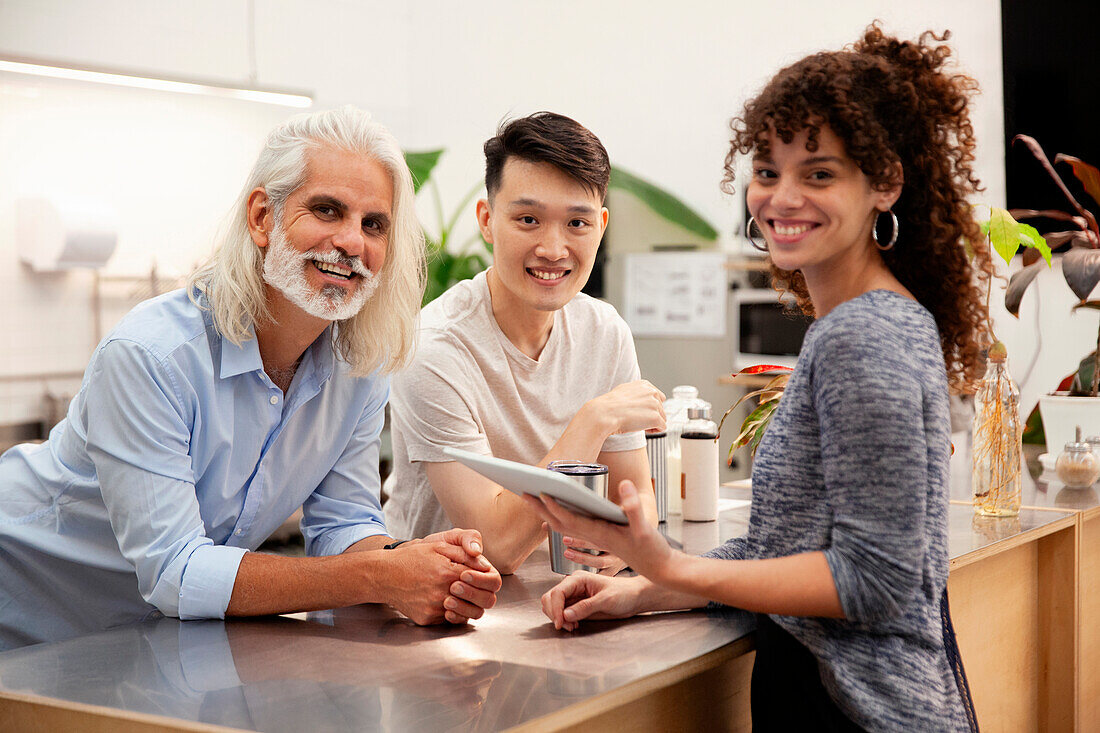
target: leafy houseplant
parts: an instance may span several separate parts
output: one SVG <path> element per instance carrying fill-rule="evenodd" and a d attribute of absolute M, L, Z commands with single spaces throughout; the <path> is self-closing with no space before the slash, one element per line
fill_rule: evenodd
<path fill-rule="evenodd" d="M 1072 309 L 1086 308 L 1100 310 L 1100 299 L 1088 299 L 1100 280 L 1100 229 L 1095 216 L 1075 199 L 1037 142 L 1029 136 L 1019 135 L 1013 140 L 1024 143 L 1068 200 L 1073 211 L 1017 209 L 1009 211 L 994 209 L 987 231 L 993 247 L 1008 263 L 1022 245 L 1036 247 L 1050 264 L 1050 250 L 1046 245 L 1057 247 L 1069 243 L 1071 248 L 1061 257 L 1064 279 L 1080 301 Z M 1100 363 L 1095 350 L 1081 361 L 1070 385 L 1070 394 L 1097 397 L 1100 384 Z M 1022 296 L 1044 265 L 1034 260 L 1010 278 L 1005 297 L 1005 308 L 1018 319 Z M 1072 156 L 1057 154 L 1053 163 L 1068 163 L 1088 194 L 1100 204 L 1100 170 Z M 1033 228 L 1015 220 L 1041 217 L 1067 222 L 1073 225 L 1072 229 L 1041 235 L 1045 242 L 1041 245 L 1023 241 L 1040 235 Z M 1100 329 L 1098 329 L 1096 347 L 1100 349 Z"/>
<path fill-rule="evenodd" d="M 1019 209 L 1010 210 L 992 209 L 990 221 L 984 227 L 993 248 L 1009 263 L 1021 246 L 1030 247 L 1024 254 L 1024 267 L 1010 278 L 1005 296 L 1005 308 L 1017 318 L 1024 293 L 1045 265 L 1038 260 L 1041 255 L 1050 266 L 1050 248 L 1070 244 L 1070 249 L 1061 257 L 1064 279 L 1079 301 L 1071 310 L 1086 308 L 1100 310 L 1100 299 L 1088 299 L 1100 280 L 1100 233 L 1095 215 L 1075 199 L 1054 167 L 1058 163 L 1067 163 L 1093 199 L 1100 203 L 1100 170 L 1072 156 L 1058 154 L 1052 164 L 1038 143 L 1031 137 L 1018 135 L 1013 142 L 1023 142 L 1066 198 L 1072 211 Z M 1097 396 L 1100 385 L 1100 329 L 1097 330 L 1097 348 L 1083 358 L 1073 373 L 1057 386 L 1060 390 L 1041 396 L 1038 407 L 1028 417 L 1023 438 L 1025 442 L 1046 443 L 1048 452 L 1055 453 L 1072 438 L 1076 426 L 1081 425 L 1091 432 L 1100 432 L 1100 400 Z M 1044 218 L 1067 222 L 1073 226 L 1069 229 L 1042 235 L 1028 225 L 1015 219 Z"/>
<path fill-rule="evenodd" d="M 450 236 L 459 218 L 469 203 L 483 189 L 480 182 L 470 189 L 449 217 L 444 215 L 440 192 L 431 174 L 444 150 L 439 149 L 422 152 L 405 152 L 405 158 L 413 177 L 414 192 L 418 193 L 424 185 L 428 185 L 433 196 L 437 218 L 438 234 L 433 234 L 425 229 L 427 280 L 422 305 L 429 303 L 457 282 L 470 278 L 488 267 L 491 247 L 481 236 L 479 232 L 470 236 L 457 247 L 449 246 Z"/>
<path fill-rule="evenodd" d="M 424 230 L 427 249 L 427 281 L 423 304 L 429 303 L 457 282 L 472 277 L 489 266 L 493 248 L 477 233 L 473 234 L 456 247 L 449 242 L 459 218 L 471 201 L 484 187 L 479 181 L 466 194 L 450 216 L 445 216 L 439 191 L 431 174 L 445 150 L 438 149 L 418 152 L 405 151 L 405 158 L 412 174 L 416 194 L 427 184 L 432 193 L 437 217 L 437 235 Z M 623 190 L 635 196 L 659 216 L 709 241 L 715 241 L 718 236 L 717 230 L 693 209 L 673 195 L 653 184 L 620 168 L 612 166 L 609 187 Z"/>

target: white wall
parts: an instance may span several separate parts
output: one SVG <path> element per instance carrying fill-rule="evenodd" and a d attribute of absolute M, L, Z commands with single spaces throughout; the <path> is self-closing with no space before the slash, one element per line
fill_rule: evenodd
<path fill-rule="evenodd" d="M 502 117 L 548 108 L 574 116 L 602 137 L 616 163 L 664 185 L 692 203 L 720 227 L 728 247 L 740 222 L 736 205 L 718 191 L 729 116 L 778 67 L 811 51 L 851 43 L 871 19 L 882 18 L 888 31 L 911 37 L 927 28 L 951 28 L 960 68 L 979 79 L 984 93 L 975 102 L 973 116 L 980 144 L 977 169 L 988 188 L 983 200 L 1001 203 L 1004 197 L 999 5 L 998 0 L 941 0 L 902 4 L 886 0 L 668 3 L 590 0 L 396 3 L 365 0 L 256 0 L 256 71 L 259 84 L 313 89 L 318 108 L 351 103 L 373 110 L 409 149 L 448 148 L 437 174 L 448 210 L 482 173 L 481 145 Z M 240 83 L 250 75 L 247 0 L 0 0 L 0 54 Z M 10 224 L 10 197 L 25 178 L 40 177 L 32 155 L 0 170 L 0 260 L 8 262 L 3 288 L 4 346 L 0 374 L 42 368 L 40 335 L 48 323 L 49 337 L 71 345 L 47 360 L 52 369 L 80 369 L 93 345 L 86 329 L 86 276 L 34 277 L 16 265 Z M 156 191 L 163 181 L 228 206 L 254 152 L 257 127 L 291 111 L 245 105 L 233 113 L 243 119 L 240 145 L 222 138 L 216 171 L 172 160 L 160 170 L 142 174 L 142 186 Z M 184 263 L 206 251 L 218 215 L 184 197 L 163 200 L 154 212 L 167 226 L 128 233 L 124 251 L 143 251 Z M 0 75 L 0 143 L 9 151 L 12 110 L 13 75 Z M 0 390 L 0 424 L 17 417 Z M 118 183 L 140 174 L 127 163 L 119 167 Z M 1022 359 L 1030 345 L 1023 333 L 1014 335 Z M 427 206 L 422 212 L 431 227 L 435 216 Z M 144 135 L 139 121 L 127 129 Z M 470 213 L 463 232 L 474 230 Z"/>

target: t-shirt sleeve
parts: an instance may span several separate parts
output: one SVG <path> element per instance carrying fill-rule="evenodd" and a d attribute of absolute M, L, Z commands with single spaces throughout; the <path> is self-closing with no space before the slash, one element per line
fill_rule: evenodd
<path fill-rule="evenodd" d="M 616 314 L 614 320 L 616 337 L 611 340 L 614 349 L 609 355 L 609 359 L 613 365 L 612 378 L 606 392 L 622 384 L 636 381 L 641 378 L 633 337 L 627 324 Z M 643 432 L 633 432 L 629 433 L 615 434 L 608 437 L 603 444 L 602 451 L 613 452 L 632 450 L 645 447 L 645 437 Z"/>
<path fill-rule="evenodd" d="M 452 447 L 486 455 L 491 454 L 489 443 L 473 404 L 463 396 L 462 383 L 472 384 L 471 366 L 463 352 L 448 341 L 444 335 L 423 332 L 414 362 L 393 380 L 390 406 L 393 431 L 403 444 L 410 462 L 446 462 L 454 460 L 442 452 L 445 447 Z"/>
<path fill-rule="evenodd" d="M 921 587 L 928 496 L 927 453 L 922 387 L 903 341 L 852 326 L 820 337 L 813 362 L 812 395 L 819 422 L 825 486 L 835 511 L 832 544 L 825 552 L 846 618 L 856 621 L 868 621 L 899 616 Z"/>

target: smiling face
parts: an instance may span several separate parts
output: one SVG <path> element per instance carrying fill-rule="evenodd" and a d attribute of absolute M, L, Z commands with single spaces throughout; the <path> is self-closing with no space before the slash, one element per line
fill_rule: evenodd
<path fill-rule="evenodd" d="M 746 193 L 747 207 L 767 239 L 771 261 L 782 270 L 801 270 L 809 279 L 821 272 L 856 265 L 867 258 L 877 256 L 871 236 L 871 228 L 878 213 L 889 210 L 900 194 L 900 186 L 888 191 L 878 191 L 872 188 L 870 180 L 848 155 L 841 140 L 827 127 L 821 127 L 816 151 L 807 150 L 808 131 L 803 130 L 789 144 L 771 135 L 769 154 L 754 156 L 752 178 Z"/>
<path fill-rule="evenodd" d="M 257 245 L 265 248 L 263 275 L 273 298 L 284 299 L 314 318 L 329 321 L 343 320 L 356 314 L 373 294 L 385 259 L 391 224 L 393 186 L 391 177 L 382 164 L 369 156 L 328 148 L 311 150 L 308 156 L 306 181 L 285 200 L 280 216 L 276 217 L 263 190 L 257 189 L 250 200 L 250 207 L 268 207 L 260 212 L 252 237 Z"/>
<path fill-rule="evenodd" d="M 531 162 L 511 156 L 504 164 L 500 184 L 491 200 L 481 200 L 476 208 L 482 236 L 493 246 L 493 266 L 488 275 L 494 310 L 520 317 L 559 310 L 579 292 L 589 277 L 608 216 L 599 196 L 551 164 Z"/>

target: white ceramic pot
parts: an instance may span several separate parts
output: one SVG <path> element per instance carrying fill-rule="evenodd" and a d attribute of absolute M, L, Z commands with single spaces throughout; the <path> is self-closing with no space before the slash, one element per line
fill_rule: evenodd
<path fill-rule="evenodd" d="M 1065 444 L 1074 441 L 1076 426 L 1081 426 L 1084 438 L 1100 434 L 1100 396 L 1092 397 L 1070 396 L 1064 392 L 1040 396 L 1039 402 L 1048 452 L 1055 459 L 1064 449 Z"/>

